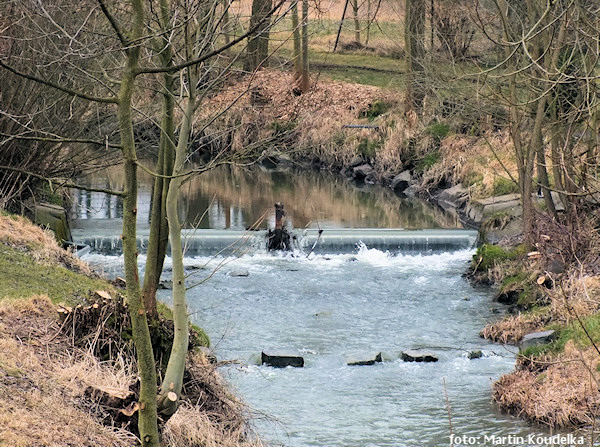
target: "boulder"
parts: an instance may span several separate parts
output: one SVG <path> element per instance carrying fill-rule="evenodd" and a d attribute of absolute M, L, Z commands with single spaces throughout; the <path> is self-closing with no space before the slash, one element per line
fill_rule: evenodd
<path fill-rule="evenodd" d="M 237 270 L 231 270 L 229 273 L 230 276 L 235 277 L 248 277 L 249 275 L 249 271 L 246 269 L 239 269 Z"/>
<path fill-rule="evenodd" d="M 410 186 L 412 178 L 410 171 L 406 170 L 395 176 L 391 182 L 390 187 L 393 190 L 397 192 L 402 192 Z"/>
<path fill-rule="evenodd" d="M 265 353 L 264 350 L 261 354 L 261 363 L 265 365 L 277 368 L 284 368 L 289 366 L 294 367 L 304 367 L 304 361 L 303 357 L 294 354 L 286 353 Z"/>
<path fill-rule="evenodd" d="M 401 351 L 401 357 L 403 361 L 408 362 L 437 362 L 438 358 L 431 353 L 426 351 L 416 350 Z"/>
<path fill-rule="evenodd" d="M 373 365 L 376 363 L 382 363 L 382 356 L 381 351 L 377 353 L 365 358 L 349 357 L 347 360 L 347 365 L 352 366 L 368 366 Z"/>
<path fill-rule="evenodd" d="M 447 209 L 459 209 L 467 202 L 469 197 L 468 190 L 459 184 L 450 188 L 442 190 L 436 197 L 438 203 L 442 208 Z"/>
<path fill-rule="evenodd" d="M 353 168 L 352 173 L 353 171 L 353 178 L 358 180 L 362 180 L 374 172 L 373 168 L 368 164 L 364 164 Z"/>
<path fill-rule="evenodd" d="M 530 333 L 524 336 L 521 340 L 519 344 L 520 350 L 524 350 L 530 347 L 535 346 L 539 346 L 543 345 L 548 344 L 555 340 L 556 334 L 554 330 L 545 331 Z"/>
<path fill-rule="evenodd" d="M 164 280 L 159 283 L 159 289 L 173 290 L 173 284 L 172 280 Z"/>
<path fill-rule="evenodd" d="M 483 354 L 481 350 L 473 350 L 475 351 L 470 351 L 467 356 L 470 360 L 482 358 L 483 356 Z"/>

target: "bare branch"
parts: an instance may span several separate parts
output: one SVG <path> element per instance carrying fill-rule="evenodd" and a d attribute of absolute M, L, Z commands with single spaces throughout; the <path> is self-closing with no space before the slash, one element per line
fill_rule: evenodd
<path fill-rule="evenodd" d="M 118 98 L 114 97 L 98 97 L 81 92 L 65 87 L 59 85 L 49 81 L 44 80 L 38 77 L 21 72 L 0 60 L 0 67 L 5 69 L 16 75 L 61 91 L 70 95 L 95 102 L 116 104 L 118 102 Z"/>

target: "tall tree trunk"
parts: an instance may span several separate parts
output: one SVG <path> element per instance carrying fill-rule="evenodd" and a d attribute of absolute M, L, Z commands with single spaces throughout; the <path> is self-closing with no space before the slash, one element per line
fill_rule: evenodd
<path fill-rule="evenodd" d="M 367 14 L 366 12 L 367 17 L 366 36 L 365 41 L 365 45 L 368 45 L 370 37 L 370 28 L 372 23 L 371 16 L 371 0 L 367 0 Z"/>
<path fill-rule="evenodd" d="M 159 447 L 157 420 L 156 383 L 156 372 L 151 339 L 141 293 L 138 271 L 136 226 L 137 212 L 137 161 L 132 120 L 132 97 L 134 88 L 135 74 L 141 49 L 135 45 L 127 50 L 127 63 L 122 77 L 118 101 L 118 122 L 124 161 L 125 189 L 126 193 L 123 206 L 123 246 L 128 308 L 132 324 L 132 335 L 137 352 L 138 372 L 140 377 L 139 420 L 138 424 L 142 446 Z M 133 23 L 131 33 L 134 42 L 142 36 L 144 14 L 142 0 L 132 0 L 133 12 Z"/>
<path fill-rule="evenodd" d="M 294 75 L 294 80 L 299 81 L 302 76 L 302 66 L 301 43 L 300 30 L 299 25 L 298 4 L 298 0 L 294 0 L 291 10 L 291 15 L 293 31 L 293 53 Z"/>
<path fill-rule="evenodd" d="M 358 0 L 352 0 L 353 17 L 355 30 L 355 41 L 359 43 L 360 43 L 361 40 L 360 35 L 360 27 L 359 14 L 358 16 L 359 11 L 359 7 Z"/>
<path fill-rule="evenodd" d="M 158 398 L 159 409 L 162 414 L 171 415 L 176 411 L 181 394 L 189 341 L 189 329 L 186 297 L 185 274 L 183 260 L 183 248 L 181 234 L 181 225 L 178 214 L 178 202 L 181 186 L 185 178 L 183 174 L 195 107 L 196 93 L 196 86 L 198 81 L 197 68 L 193 67 L 188 69 L 188 83 L 189 93 L 180 129 L 173 172 L 174 176 L 170 182 L 166 202 L 166 210 L 169 223 L 169 233 L 171 244 L 171 252 L 173 275 L 173 309 L 174 335 L 172 347 L 167 367 Z M 191 48 L 188 53 L 192 53 Z"/>
<path fill-rule="evenodd" d="M 268 50 L 270 22 L 268 15 L 272 8 L 272 0 L 253 0 L 251 17 L 250 22 L 250 28 L 258 27 L 255 33 L 249 37 L 246 57 L 244 69 L 247 71 L 253 72 L 265 63 L 268 56 Z"/>
<path fill-rule="evenodd" d="M 308 49 L 308 0 L 302 0 L 302 65 L 301 88 L 302 92 L 306 92 L 310 87 L 309 72 Z"/>
<path fill-rule="evenodd" d="M 145 308 L 150 319 L 157 319 L 157 306 L 156 295 L 164 263 L 168 241 L 168 222 L 166 216 L 166 197 L 168 189 L 169 179 L 160 176 L 168 176 L 172 175 L 173 161 L 174 119 L 173 76 L 166 72 L 163 76 L 163 100 L 160 143 L 156 171 L 159 175 L 155 178 L 150 219 L 150 232 L 147 251 L 145 271 L 142 292 Z M 161 52 L 161 58 L 164 66 L 171 66 L 171 48 L 168 44 Z"/>
<path fill-rule="evenodd" d="M 224 39 L 226 45 L 230 43 L 230 31 L 229 26 L 230 28 L 229 4 L 229 0 L 223 0 L 223 7 L 224 9 L 223 14 L 223 18 L 222 31 L 224 35 Z M 227 49 L 225 54 L 229 54 L 229 49 Z"/>
<path fill-rule="evenodd" d="M 417 112 L 421 111 L 425 95 L 422 83 L 424 68 L 424 60 L 425 52 L 423 40 L 424 39 L 425 17 L 425 0 L 405 0 L 405 22 L 404 26 L 405 44 L 406 76 L 406 109 Z"/>

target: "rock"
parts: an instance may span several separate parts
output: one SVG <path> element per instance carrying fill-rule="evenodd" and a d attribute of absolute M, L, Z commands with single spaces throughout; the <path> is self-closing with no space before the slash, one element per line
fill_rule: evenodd
<path fill-rule="evenodd" d="M 467 202 L 469 197 L 468 190 L 459 184 L 450 188 L 442 190 L 436 197 L 438 203 L 442 208 L 447 209 L 458 209 L 462 207 Z"/>
<path fill-rule="evenodd" d="M 354 168 L 362 164 L 364 164 L 364 159 L 360 156 L 354 156 L 348 165 L 349 168 Z"/>
<path fill-rule="evenodd" d="M 483 354 L 481 350 L 475 350 L 469 352 L 467 357 L 471 360 L 476 359 L 482 358 L 483 356 Z"/>
<path fill-rule="evenodd" d="M 353 178 L 358 180 L 362 180 L 364 179 L 371 174 L 373 174 L 374 170 L 369 164 L 364 164 L 353 168 Z"/>
<path fill-rule="evenodd" d="M 347 358 L 347 365 L 352 366 L 368 366 L 373 365 L 376 363 L 382 363 L 382 356 L 381 352 L 380 352 L 373 355 L 368 358 L 358 359 L 354 357 Z"/>
<path fill-rule="evenodd" d="M 410 186 L 412 178 L 410 171 L 406 170 L 395 176 L 391 182 L 390 187 L 393 190 L 397 192 L 402 192 Z"/>
<path fill-rule="evenodd" d="M 159 283 L 159 288 L 161 289 L 165 289 L 170 290 L 173 288 L 173 284 L 172 280 L 164 280 Z"/>
<path fill-rule="evenodd" d="M 535 346 L 539 346 L 543 345 L 548 344 L 555 340 L 556 334 L 554 330 L 550 330 L 546 331 L 538 332 L 528 334 L 523 337 L 520 342 L 519 345 L 520 350 L 524 350 L 530 347 Z"/>
<path fill-rule="evenodd" d="M 285 353 L 278 354 L 274 353 L 268 354 L 263 351 L 261 354 L 261 363 L 265 365 L 277 368 L 284 368 L 289 366 L 294 367 L 304 367 L 304 360 L 302 356 Z"/>
<path fill-rule="evenodd" d="M 249 271 L 246 269 L 240 269 L 238 270 L 231 270 L 229 273 L 230 276 L 235 277 L 248 277 L 249 275 Z"/>
<path fill-rule="evenodd" d="M 437 362 L 438 358 L 431 353 L 426 351 L 416 350 L 401 351 L 401 357 L 403 361 L 408 362 Z"/>

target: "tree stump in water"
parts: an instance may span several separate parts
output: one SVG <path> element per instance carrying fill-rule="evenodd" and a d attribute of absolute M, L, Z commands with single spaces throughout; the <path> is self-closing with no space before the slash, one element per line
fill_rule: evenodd
<path fill-rule="evenodd" d="M 268 251 L 276 250 L 287 251 L 292 250 L 291 241 L 291 236 L 289 232 L 285 227 L 283 220 L 285 215 L 284 204 L 280 202 L 275 204 L 275 213 L 276 217 L 274 230 L 269 230 L 267 236 L 267 247 Z"/>

